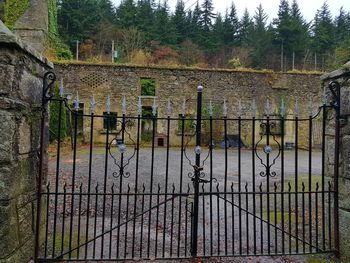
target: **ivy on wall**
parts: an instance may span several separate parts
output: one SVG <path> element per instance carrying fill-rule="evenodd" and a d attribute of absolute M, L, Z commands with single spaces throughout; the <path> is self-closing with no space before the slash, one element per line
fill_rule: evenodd
<path fill-rule="evenodd" d="M 14 29 L 15 23 L 25 12 L 27 9 L 29 5 L 29 0 L 7 0 L 5 1 L 4 12 L 4 20 L 7 27 L 12 30 Z"/>

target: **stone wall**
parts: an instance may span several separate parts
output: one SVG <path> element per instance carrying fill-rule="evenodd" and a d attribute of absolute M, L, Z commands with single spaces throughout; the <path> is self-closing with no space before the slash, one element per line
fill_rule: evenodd
<path fill-rule="evenodd" d="M 341 86 L 341 115 L 340 122 L 341 126 L 340 133 L 340 155 L 339 178 L 339 206 L 340 246 L 340 252 L 342 257 L 349 259 L 350 257 L 350 244 L 349 240 L 350 234 L 350 63 L 348 62 L 343 69 L 338 70 L 322 76 L 326 89 L 330 81 L 338 81 Z M 327 125 L 327 130 L 326 156 L 327 164 L 326 168 L 327 175 L 332 176 L 334 175 L 334 148 L 335 144 L 334 129 L 334 119 L 331 118 Z"/>
<path fill-rule="evenodd" d="M 42 75 L 54 66 L 26 46 L 0 22 L 0 262 L 28 262 L 34 252 L 34 241 L 36 194 L 36 180 L 38 175 L 39 163 L 38 155 L 40 142 L 41 104 L 42 90 Z"/>
<path fill-rule="evenodd" d="M 107 65 L 75 64 L 56 64 L 55 68 L 58 78 L 62 78 L 65 86 L 65 91 L 72 101 L 78 91 L 80 100 L 84 105 L 84 113 L 90 114 L 90 102 L 93 94 L 97 103 L 96 114 L 103 114 L 106 110 L 106 97 L 110 96 L 112 104 L 112 111 L 121 115 L 121 105 L 122 97 L 126 96 L 128 103 L 128 115 L 137 116 L 137 105 L 138 98 L 141 94 L 140 78 L 147 78 L 154 79 L 156 84 L 156 102 L 158 106 L 158 116 L 166 116 L 166 107 L 169 97 L 173 106 L 173 117 L 177 117 L 181 112 L 181 105 L 185 98 L 188 106 L 187 114 L 195 116 L 196 98 L 197 94 L 196 87 L 203 84 L 204 107 L 208 106 L 210 100 L 222 110 L 223 99 L 227 99 L 228 111 L 228 117 L 236 117 L 238 101 L 242 101 L 244 116 L 251 116 L 250 108 L 253 98 L 256 101 L 260 115 L 264 112 L 264 105 L 268 99 L 277 115 L 280 102 L 283 97 L 288 107 L 289 117 L 293 117 L 295 99 L 298 98 L 300 107 L 300 115 L 304 117 L 308 116 L 307 106 L 310 99 L 313 100 L 315 110 L 320 105 L 323 91 L 322 84 L 317 74 L 290 74 L 255 72 L 244 72 L 225 70 L 176 69 L 140 67 L 130 66 Z M 102 123 L 104 119 L 100 118 L 95 121 L 95 142 L 105 142 L 105 131 Z M 178 124 L 175 120 L 171 125 L 171 145 L 177 147 L 180 143 L 181 137 L 178 131 Z M 245 144 L 249 145 L 251 138 L 251 121 L 243 122 L 243 134 L 242 138 Z M 308 142 L 307 137 L 307 122 L 305 125 L 301 124 L 299 128 L 300 136 L 300 145 L 306 147 Z M 294 141 L 294 122 L 286 122 L 286 132 L 285 141 Z M 84 138 L 88 141 L 90 132 L 89 118 L 84 118 Z M 159 121 L 157 125 L 157 133 L 166 133 L 166 121 Z M 228 123 L 228 134 L 237 134 L 237 122 Z M 142 105 L 152 106 L 153 99 L 142 99 Z M 321 132 L 315 124 L 314 133 Z M 258 128 L 255 136 L 259 136 L 260 131 Z"/>

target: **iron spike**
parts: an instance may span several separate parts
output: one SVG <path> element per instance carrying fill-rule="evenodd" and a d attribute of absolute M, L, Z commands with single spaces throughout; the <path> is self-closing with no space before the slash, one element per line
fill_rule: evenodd
<path fill-rule="evenodd" d="M 170 117 L 172 113 L 172 107 L 170 99 L 168 99 L 167 108 L 167 113 L 168 117 Z"/>
<path fill-rule="evenodd" d="M 122 105 L 122 114 L 125 115 L 126 115 L 127 109 L 127 104 L 125 95 L 123 96 Z"/>
<path fill-rule="evenodd" d="M 299 107 L 298 98 L 296 98 L 295 102 L 294 113 L 295 117 L 299 117 Z"/>
<path fill-rule="evenodd" d="M 182 105 L 182 116 L 185 117 L 186 113 L 186 100 L 184 97 Z"/>
<path fill-rule="evenodd" d="M 281 102 L 280 113 L 281 117 L 284 117 L 286 113 L 286 108 L 284 99 L 282 98 Z"/>
<path fill-rule="evenodd" d="M 79 110 L 79 96 L 77 91 L 76 96 L 76 98 L 74 102 L 74 106 L 76 112 L 77 111 Z"/>
<path fill-rule="evenodd" d="M 95 112 L 95 107 L 96 103 L 94 97 L 94 95 L 92 95 L 91 104 L 91 113 L 94 114 Z"/>
<path fill-rule="evenodd" d="M 267 116 L 271 115 L 271 105 L 269 101 L 269 99 L 267 99 L 265 107 L 265 113 Z"/>
<path fill-rule="evenodd" d="M 155 100 L 155 98 L 153 99 L 152 112 L 153 116 L 156 116 L 157 112 L 156 98 Z"/>
<path fill-rule="evenodd" d="M 60 98 L 63 98 L 64 96 L 64 87 L 63 80 L 61 77 L 59 89 L 59 94 Z"/>
<path fill-rule="evenodd" d="M 110 97 L 108 94 L 106 105 L 106 109 L 108 114 L 110 114 L 111 108 L 111 104 Z"/>
<path fill-rule="evenodd" d="M 226 99 L 224 99 L 223 110 L 223 116 L 226 117 L 227 117 L 228 111 L 227 104 L 226 103 Z"/>
<path fill-rule="evenodd" d="M 253 99 L 251 109 L 251 113 L 253 118 L 257 117 L 256 116 L 257 108 L 255 99 Z"/>
<path fill-rule="evenodd" d="M 213 107 L 212 102 L 210 99 L 209 107 L 208 111 L 209 109 L 209 113 L 210 117 L 213 117 Z"/>
<path fill-rule="evenodd" d="M 242 104 L 240 99 L 238 103 L 237 113 L 240 118 L 242 114 Z"/>
<path fill-rule="evenodd" d="M 141 97 L 139 97 L 138 100 L 137 109 L 138 115 L 142 115 L 142 104 Z"/>
<path fill-rule="evenodd" d="M 309 117 L 312 117 L 313 115 L 313 103 L 311 98 L 308 104 L 308 109 Z"/>

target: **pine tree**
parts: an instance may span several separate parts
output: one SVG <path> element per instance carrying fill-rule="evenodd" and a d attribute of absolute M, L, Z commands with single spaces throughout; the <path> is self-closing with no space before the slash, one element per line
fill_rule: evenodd
<path fill-rule="evenodd" d="M 177 43 L 182 43 L 186 38 L 186 34 L 188 27 L 188 25 L 186 19 L 185 5 L 183 0 L 178 0 L 176 5 L 174 14 L 172 18 L 174 24 L 176 28 L 177 38 Z"/>
<path fill-rule="evenodd" d="M 268 59 L 268 54 L 271 47 L 271 30 L 267 31 L 267 20 L 268 16 L 265 12 L 261 4 L 260 4 L 257 9 L 253 18 L 254 20 L 254 26 L 252 34 L 252 40 L 250 46 L 253 50 L 252 55 L 252 66 L 256 68 L 266 68 Z"/>
<path fill-rule="evenodd" d="M 152 0 L 139 0 L 136 7 L 137 11 L 136 16 L 136 22 L 135 26 L 141 31 L 144 33 L 145 39 L 149 42 L 154 38 L 153 34 L 152 29 L 153 31 L 154 15 L 155 17 L 153 8 L 154 6 L 154 1 Z"/>
<path fill-rule="evenodd" d="M 318 54 L 323 55 L 328 53 L 332 50 L 334 43 L 334 26 L 332 22 L 332 17 L 327 3 L 325 1 L 321 8 L 322 9 L 317 10 L 313 26 L 313 45 L 314 51 Z"/>
<path fill-rule="evenodd" d="M 171 20 L 169 14 L 169 8 L 166 0 L 162 2 L 164 3 L 159 3 L 156 10 L 155 9 L 155 14 L 153 28 L 154 36 L 154 40 L 164 45 L 175 45 L 177 39 L 175 26 Z"/>
<path fill-rule="evenodd" d="M 238 37 L 239 45 L 243 47 L 247 47 L 250 45 L 251 37 L 252 32 L 254 27 L 254 24 L 250 16 L 247 8 L 246 8 L 242 17 L 239 24 Z"/>
<path fill-rule="evenodd" d="M 289 41 L 293 38 L 292 34 L 291 23 L 291 18 L 289 4 L 287 0 L 281 0 L 280 3 L 278 13 L 278 18 L 274 19 L 273 23 L 276 29 L 276 39 L 284 48 L 284 53 L 289 54 L 293 53 L 293 48 L 291 45 L 291 41 Z"/>
<path fill-rule="evenodd" d="M 212 29 L 212 21 L 215 17 L 215 15 L 213 12 L 214 8 L 213 5 L 212 0 L 204 0 L 203 4 L 202 5 L 202 10 L 201 15 L 200 22 L 202 29 L 205 34 L 209 33 Z"/>
<path fill-rule="evenodd" d="M 224 40 L 225 44 L 232 46 L 237 44 L 238 37 L 239 21 L 237 15 L 236 8 L 233 2 L 232 3 L 230 8 L 230 12 L 227 11 L 229 10 L 226 10 L 224 22 Z"/>
<path fill-rule="evenodd" d="M 218 13 L 216 17 L 215 22 L 213 26 L 212 42 L 215 43 L 215 49 L 218 49 L 223 47 L 225 43 L 225 30 L 224 23 L 222 17 L 220 13 Z"/>
<path fill-rule="evenodd" d="M 137 10 L 133 0 L 123 0 L 116 10 L 117 25 L 121 28 L 127 28 L 135 26 L 136 22 L 136 12 Z"/>
<path fill-rule="evenodd" d="M 334 23 L 336 28 L 335 32 L 336 42 L 339 43 L 340 43 L 349 38 L 350 38 L 350 18 L 348 13 L 347 15 L 343 7 L 341 7 L 338 15 L 335 19 L 335 23 Z"/>

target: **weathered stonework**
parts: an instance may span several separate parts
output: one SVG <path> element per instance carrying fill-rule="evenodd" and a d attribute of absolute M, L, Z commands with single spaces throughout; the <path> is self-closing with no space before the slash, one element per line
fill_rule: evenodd
<path fill-rule="evenodd" d="M 177 117 L 181 112 L 181 105 L 185 98 L 187 102 L 187 114 L 195 116 L 196 99 L 197 93 L 195 88 L 199 85 L 203 85 L 204 106 L 208 106 L 210 100 L 222 109 L 223 100 L 227 99 L 228 111 L 228 117 L 236 117 L 238 101 L 242 101 L 244 116 L 250 116 L 251 101 L 255 98 L 260 114 L 264 112 L 264 105 L 268 99 L 277 113 L 282 97 L 288 106 L 289 117 L 293 118 L 294 104 L 295 99 L 298 98 L 300 107 L 300 117 L 308 117 L 307 105 L 311 98 L 314 104 L 314 110 L 320 106 L 323 90 L 318 74 L 290 74 L 251 72 L 244 72 L 225 70 L 217 70 L 166 68 L 107 65 L 75 64 L 56 64 L 55 69 L 58 77 L 63 79 L 65 86 L 65 91 L 73 100 L 77 91 L 79 93 L 80 101 L 84 103 L 84 113 L 89 114 L 91 97 L 95 96 L 96 104 L 96 114 L 103 114 L 106 110 L 106 97 L 110 96 L 112 104 L 112 111 L 117 112 L 121 116 L 121 102 L 124 95 L 128 102 L 128 115 L 137 116 L 137 105 L 138 98 L 141 94 L 140 78 L 147 78 L 154 79 L 156 84 L 156 99 L 158 107 L 158 116 L 166 116 L 166 107 L 169 97 L 173 106 L 173 112 L 172 117 Z M 172 122 L 170 129 L 170 146 L 178 146 L 181 142 L 181 137 L 178 131 L 178 126 L 176 122 Z M 103 119 L 101 118 L 95 121 L 95 142 L 105 142 L 105 131 L 102 123 Z M 299 130 L 300 138 L 300 147 L 307 147 L 308 143 L 307 137 L 308 127 L 307 122 L 300 124 Z M 242 128 L 242 139 L 247 146 L 251 143 L 251 122 L 244 122 Z M 285 141 L 294 141 L 294 122 L 287 122 L 285 128 L 286 132 Z M 84 137 L 88 141 L 90 132 L 89 119 L 84 118 Z M 166 133 L 166 121 L 159 121 L 157 125 L 157 134 Z M 228 134 L 237 134 L 237 122 L 231 122 L 228 126 Z M 141 103 L 145 106 L 152 106 L 153 99 L 143 99 Z M 256 136 L 258 137 L 261 130 L 257 129 Z M 314 132 L 320 131 L 315 127 Z M 133 135 L 137 134 L 134 128 Z"/>
<path fill-rule="evenodd" d="M 36 182 L 38 176 L 39 162 L 38 154 L 39 150 L 41 109 L 42 77 L 45 71 L 52 69 L 53 65 L 29 48 L 6 28 L 0 20 L 0 149 L 0 262 L 28 262 L 34 252 L 34 243 Z"/>
<path fill-rule="evenodd" d="M 327 88 L 329 83 L 334 80 L 339 82 L 341 86 L 341 118 L 340 143 L 339 188 L 339 216 L 340 238 L 340 249 L 341 255 L 345 260 L 350 258 L 350 200 L 350 102 L 350 63 L 348 62 L 342 69 L 326 74 L 321 77 L 324 82 L 325 88 Z M 327 131 L 326 138 L 327 142 L 326 157 L 327 164 L 326 169 L 326 174 L 332 176 L 334 173 L 334 147 L 335 143 L 334 130 L 334 118 L 331 118 L 327 125 Z"/>
<path fill-rule="evenodd" d="M 46 45 L 47 41 L 48 29 L 48 0 L 29 0 L 29 5 L 25 13 L 16 22 L 14 31 L 22 40 L 40 53 L 44 52 Z"/>

